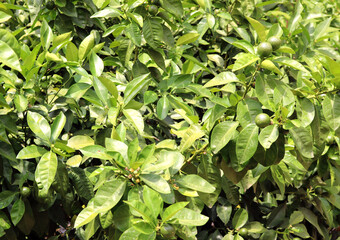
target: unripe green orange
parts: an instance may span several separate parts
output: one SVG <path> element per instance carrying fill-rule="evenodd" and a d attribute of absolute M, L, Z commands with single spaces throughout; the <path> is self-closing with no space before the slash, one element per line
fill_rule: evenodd
<path fill-rule="evenodd" d="M 257 51 L 260 56 L 263 57 L 267 57 L 271 54 L 273 50 L 272 45 L 268 42 L 264 42 L 260 43 L 258 47 L 258 51 Z"/>
<path fill-rule="evenodd" d="M 274 51 L 280 48 L 280 47 L 282 43 L 281 39 L 275 36 L 273 36 L 269 38 L 268 41 L 271 45 L 273 50 Z"/>

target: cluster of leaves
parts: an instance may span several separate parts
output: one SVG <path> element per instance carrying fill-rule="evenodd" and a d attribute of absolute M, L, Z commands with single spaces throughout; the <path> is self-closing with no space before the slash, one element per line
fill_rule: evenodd
<path fill-rule="evenodd" d="M 268 1 L 256 0 L 184 0 L 54 0 L 8 0 L 0 2 L 0 185 L 0 237 L 7 240 L 22 239 L 107 239 L 127 240 L 162 239 L 236 239 L 336 239 L 340 218 L 340 53 L 340 2 L 332 0 Z"/>

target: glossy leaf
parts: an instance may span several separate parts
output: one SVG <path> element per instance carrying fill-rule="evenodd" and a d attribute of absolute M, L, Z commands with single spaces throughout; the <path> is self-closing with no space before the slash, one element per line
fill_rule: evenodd
<path fill-rule="evenodd" d="M 64 127 L 66 123 L 66 116 L 62 113 L 64 112 L 60 112 L 53 122 L 51 126 L 51 137 L 50 141 L 53 143 L 57 140 Z"/>
<path fill-rule="evenodd" d="M 39 189 L 45 194 L 47 194 L 48 189 L 49 189 L 53 182 L 57 171 L 58 162 L 56 153 L 50 152 L 46 152 L 41 158 L 37 166 L 35 173 L 35 180 L 37 184 Z"/>
<path fill-rule="evenodd" d="M 234 168 L 236 167 L 235 171 L 241 171 L 248 163 L 250 159 L 254 154 L 256 151 L 258 143 L 258 134 L 259 128 L 254 124 L 250 124 L 242 130 L 237 138 L 236 143 L 236 153 L 237 163 L 234 163 Z"/>
<path fill-rule="evenodd" d="M 197 175 L 191 174 L 189 175 L 187 175 L 177 180 L 177 184 L 178 183 L 184 187 L 194 190 L 206 193 L 211 193 L 215 191 L 215 187 L 211 185 L 211 184 L 201 177 Z"/>
<path fill-rule="evenodd" d="M 25 205 L 23 201 L 20 198 L 16 200 L 13 205 L 10 213 L 11 219 L 14 226 L 18 224 L 18 223 L 22 218 L 25 212 Z"/>
<path fill-rule="evenodd" d="M 46 141 L 49 142 L 51 137 L 51 130 L 50 126 L 45 118 L 39 114 L 38 113 L 29 111 L 27 115 L 27 122 L 30 128 L 37 136 Z"/>
<path fill-rule="evenodd" d="M 261 130 L 258 139 L 260 143 L 264 148 L 269 149 L 272 144 L 277 140 L 279 136 L 279 132 L 278 127 L 277 125 L 270 125 Z"/>
<path fill-rule="evenodd" d="M 26 147 L 22 149 L 21 149 L 17 156 L 18 159 L 27 159 L 40 157 L 46 153 L 47 151 L 47 150 L 41 147 L 35 145 L 31 145 Z"/>
<path fill-rule="evenodd" d="M 337 95 L 335 94 L 331 96 L 332 97 L 326 96 L 322 103 L 322 107 L 323 113 L 327 122 L 329 125 L 334 131 L 338 129 L 340 125 L 340 97 Z"/>
<path fill-rule="evenodd" d="M 169 184 L 160 176 L 155 174 L 141 174 L 140 177 L 142 181 L 153 189 L 160 193 L 167 194 L 168 194 L 171 192 Z"/>

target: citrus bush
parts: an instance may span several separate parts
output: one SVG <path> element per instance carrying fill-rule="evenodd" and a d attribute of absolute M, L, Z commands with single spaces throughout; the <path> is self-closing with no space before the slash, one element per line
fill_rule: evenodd
<path fill-rule="evenodd" d="M 119 240 L 170 239 L 236 239 L 337 239 L 340 221 L 340 87 L 340 13 L 340 4 L 333 0 L 321 1 L 311 0 L 291 1 L 233 0 L 223 1 L 199 0 L 195 1 L 163 0 L 72 0 L 5 0 L 0 3 L 0 185 L 0 239 L 115 239 Z"/>

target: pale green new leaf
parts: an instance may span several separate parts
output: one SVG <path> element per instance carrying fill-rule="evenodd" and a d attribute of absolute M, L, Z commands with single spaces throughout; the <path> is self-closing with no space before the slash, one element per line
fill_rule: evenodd
<path fill-rule="evenodd" d="M 264 26 L 258 21 L 250 17 L 246 16 L 247 19 L 252 26 L 255 30 L 258 35 L 258 36 L 263 43 L 266 39 L 266 30 L 265 26 Z"/>
<path fill-rule="evenodd" d="M 6 43 L 1 40 L 0 41 L 0 53 L 1 51 L 0 58 L 0 63 L 1 63 L 8 66 L 9 67 L 20 72 L 21 71 L 22 71 L 18 56 L 12 48 Z"/>
<path fill-rule="evenodd" d="M 41 38 L 41 43 L 45 50 L 48 50 L 53 40 L 53 34 L 52 30 L 45 19 L 43 19 L 43 22 L 40 30 Z"/>
<path fill-rule="evenodd" d="M 236 71 L 244 68 L 249 65 L 253 64 L 255 62 L 260 59 L 259 57 L 253 54 L 249 53 L 240 53 L 235 56 L 236 60 L 233 67 L 232 71 Z"/>
<path fill-rule="evenodd" d="M 139 134 L 143 134 L 144 128 L 144 121 L 142 116 L 140 112 L 136 110 L 132 109 L 124 109 L 123 112 L 124 115 L 130 122 L 135 128 Z"/>

